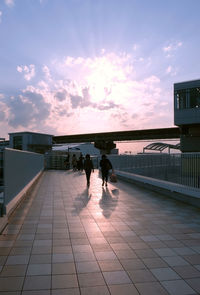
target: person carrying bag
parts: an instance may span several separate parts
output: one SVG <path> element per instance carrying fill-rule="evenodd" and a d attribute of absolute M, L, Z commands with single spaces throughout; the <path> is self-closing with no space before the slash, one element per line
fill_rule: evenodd
<path fill-rule="evenodd" d="M 112 165 L 109 159 L 107 159 L 106 155 L 102 155 L 102 160 L 101 158 L 100 164 L 102 176 L 102 186 L 104 186 L 104 183 L 107 187 L 108 178 L 109 170 L 113 169 Z"/>
<path fill-rule="evenodd" d="M 115 173 L 114 174 L 114 169 L 113 169 L 111 174 L 110 177 L 110 181 L 116 183 L 117 181 L 117 177 Z"/>

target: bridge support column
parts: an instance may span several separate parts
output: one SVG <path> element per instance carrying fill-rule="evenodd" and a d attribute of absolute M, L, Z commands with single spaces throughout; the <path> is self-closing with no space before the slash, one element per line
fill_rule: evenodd
<path fill-rule="evenodd" d="M 94 146 L 99 149 L 101 154 L 110 154 L 111 150 L 115 148 L 116 146 L 116 144 L 112 141 L 98 140 L 100 141 L 95 141 Z"/>

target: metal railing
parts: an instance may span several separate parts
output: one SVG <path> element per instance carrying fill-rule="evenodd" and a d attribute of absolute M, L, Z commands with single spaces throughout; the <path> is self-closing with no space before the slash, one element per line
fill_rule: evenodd
<path fill-rule="evenodd" d="M 158 153 L 160 154 L 155 153 L 153 154 L 121 155 L 108 155 L 108 157 L 111 161 L 113 165 L 114 169 L 135 174 L 140 175 L 175 183 L 184 185 L 190 187 L 196 188 L 200 188 L 200 153 L 176 153 L 172 154 Z M 46 169 L 66 169 L 65 161 L 66 155 L 63 153 L 58 154 L 54 153 L 53 154 L 49 153 L 49 154 L 45 156 L 46 162 Z M 93 163 L 95 168 L 99 168 L 99 163 L 102 156 L 92 156 Z"/>
<path fill-rule="evenodd" d="M 191 187 L 200 188 L 200 153 L 184 153 L 182 154 L 181 155 L 181 184 L 183 184 Z"/>
<path fill-rule="evenodd" d="M 112 163 L 115 169 L 127 172 L 149 177 L 159 179 L 184 185 L 195 188 L 200 188 L 200 153 L 180 153 L 175 154 L 149 154 L 127 155 L 110 155 L 108 156 Z"/>
<path fill-rule="evenodd" d="M 0 150 L 0 193 L 1 191 L 1 186 L 3 186 L 3 150 Z"/>
<path fill-rule="evenodd" d="M 3 150 L 4 149 L 0 150 L 0 216 L 4 215 L 3 214 L 3 208 L 4 196 L 3 191 L 4 193 L 4 188 L 3 183 L 4 185 L 3 176 Z"/>
<path fill-rule="evenodd" d="M 58 151 L 56 152 L 49 152 L 44 155 L 45 159 L 45 169 L 63 170 L 67 170 L 72 168 L 72 162 L 71 164 L 72 159 L 72 155 L 75 154 L 78 161 L 80 155 L 80 151 L 71 151 L 66 153 L 66 151 L 62 151 L 58 152 Z M 96 156 L 91 156 L 91 158 L 93 162 L 94 168 L 98 168 L 98 157 Z M 66 164 L 67 154 L 69 155 L 69 163 L 68 165 Z"/>

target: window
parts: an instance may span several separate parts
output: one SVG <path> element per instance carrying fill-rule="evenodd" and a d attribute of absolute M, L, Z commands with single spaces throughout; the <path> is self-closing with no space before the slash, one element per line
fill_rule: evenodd
<path fill-rule="evenodd" d="M 183 89 L 175 91 L 175 105 L 176 109 L 180 109 L 178 110 L 189 108 L 200 108 L 200 88 L 196 87 L 196 88 Z"/>
<path fill-rule="evenodd" d="M 186 89 L 181 90 L 175 91 L 175 95 L 176 107 L 178 109 L 185 109 L 186 107 Z"/>
<path fill-rule="evenodd" d="M 13 139 L 13 148 L 15 149 L 22 150 L 22 136 L 14 136 Z"/>
<path fill-rule="evenodd" d="M 193 108 L 200 108 L 200 88 L 193 88 L 189 89 L 189 98 L 190 106 L 188 107 Z"/>

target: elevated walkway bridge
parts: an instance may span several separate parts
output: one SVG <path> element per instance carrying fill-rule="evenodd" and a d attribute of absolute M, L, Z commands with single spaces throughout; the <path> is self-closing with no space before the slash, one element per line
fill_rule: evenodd
<path fill-rule="evenodd" d="M 123 131 L 107 132 L 95 133 L 83 134 L 69 135 L 55 136 L 53 137 L 53 141 L 55 144 L 68 143 L 93 142 L 105 140 L 103 141 L 116 141 L 137 140 L 141 140 L 162 139 L 175 139 L 180 138 L 180 129 L 177 127 L 173 127 L 171 128 L 161 128 L 155 129 L 139 130 Z"/>
<path fill-rule="evenodd" d="M 0 294 L 26 295 L 31 294 L 49 295 L 64 294 L 78 295 L 95 294 L 107 295 L 128 294 L 135 295 L 200 294 L 200 220 L 199 209 L 167 197 L 160 193 L 156 193 L 119 180 L 116 184 L 109 183 L 107 188 L 103 187 L 98 170 L 91 174 L 91 184 L 89 188 L 86 187 L 86 179 L 84 173 L 61 170 L 45 170 L 34 187 L 10 216 L 7 225 L 0 236 Z"/>
<path fill-rule="evenodd" d="M 94 142 L 95 147 L 101 150 L 103 153 L 110 154 L 111 150 L 117 146 L 114 142 L 125 141 L 143 140 L 162 139 L 176 139 L 180 138 L 180 130 L 177 126 L 172 128 L 161 128 L 157 129 L 137 130 L 124 131 L 106 132 L 97 133 L 81 134 L 71 135 L 53 136 L 53 143 L 56 144 L 71 143 Z"/>

